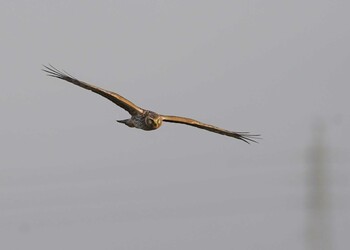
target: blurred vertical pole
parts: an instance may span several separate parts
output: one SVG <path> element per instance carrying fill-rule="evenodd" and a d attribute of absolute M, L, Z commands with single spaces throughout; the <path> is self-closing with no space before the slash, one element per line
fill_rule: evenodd
<path fill-rule="evenodd" d="M 329 187 L 329 172 L 327 155 L 327 148 L 325 144 L 325 134 L 324 127 L 319 124 L 314 131 L 314 133 L 312 145 L 308 155 L 308 162 L 309 168 L 307 182 L 308 191 L 307 202 L 307 231 L 306 233 L 307 249 L 312 250 L 330 250 L 331 248 L 330 206 Z"/>

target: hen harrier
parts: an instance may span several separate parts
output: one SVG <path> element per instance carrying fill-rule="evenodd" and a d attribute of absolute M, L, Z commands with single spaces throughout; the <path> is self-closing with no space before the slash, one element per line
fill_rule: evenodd
<path fill-rule="evenodd" d="M 207 130 L 212 132 L 231 137 L 241 140 L 247 143 L 252 142 L 256 142 L 254 139 L 258 138 L 258 135 L 253 135 L 246 132 L 235 132 L 226 130 L 207 124 L 188 118 L 175 116 L 171 116 L 158 114 L 152 111 L 146 110 L 139 107 L 130 101 L 118 94 L 81 81 L 64 72 L 60 71 L 51 65 L 47 66 L 44 65 L 44 72 L 48 73 L 48 76 L 55 77 L 69 82 L 81 87 L 92 91 L 108 99 L 130 113 L 131 118 L 123 120 L 116 120 L 119 122 L 131 127 L 142 129 L 148 131 L 157 129 L 161 126 L 163 122 L 179 123 L 188 125 Z"/>

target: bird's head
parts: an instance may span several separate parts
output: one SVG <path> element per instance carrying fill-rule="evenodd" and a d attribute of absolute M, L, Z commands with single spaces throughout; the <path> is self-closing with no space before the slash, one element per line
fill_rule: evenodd
<path fill-rule="evenodd" d="M 153 130 L 159 128 L 161 126 L 162 122 L 162 117 L 159 115 L 153 112 L 148 112 L 148 113 L 145 118 L 145 123 L 149 130 Z"/>

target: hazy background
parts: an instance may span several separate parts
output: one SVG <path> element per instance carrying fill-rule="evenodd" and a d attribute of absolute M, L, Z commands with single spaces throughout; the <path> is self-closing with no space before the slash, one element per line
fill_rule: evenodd
<path fill-rule="evenodd" d="M 174 249 L 314 249 L 318 238 L 327 239 L 325 249 L 348 249 L 350 225 L 350 174 L 349 163 L 350 90 L 349 83 L 350 49 L 349 2 L 340 0 L 280 1 L 275 0 L 199 1 L 29 1 L 3 0 L 0 4 L 0 153 L 0 249 Z M 187 116 L 228 129 L 263 134 L 259 144 L 249 145 L 231 138 L 176 124 L 165 124 L 159 131 L 145 132 L 117 124 L 114 120 L 128 118 L 129 114 L 102 97 L 62 81 L 45 76 L 41 69 L 48 62 L 80 79 L 120 93 L 142 107 L 161 113 Z M 321 217 L 324 223 L 319 234 L 312 229 Z"/>

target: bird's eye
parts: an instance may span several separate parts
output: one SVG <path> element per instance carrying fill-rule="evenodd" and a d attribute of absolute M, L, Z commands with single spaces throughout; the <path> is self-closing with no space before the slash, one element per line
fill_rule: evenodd
<path fill-rule="evenodd" d="M 154 123 L 154 122 L 151 118 L 147 118 L 146 121 L 147 125 L 153 125 Z"/>

